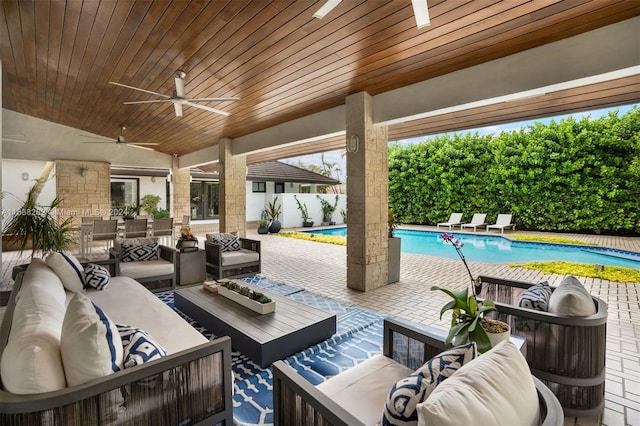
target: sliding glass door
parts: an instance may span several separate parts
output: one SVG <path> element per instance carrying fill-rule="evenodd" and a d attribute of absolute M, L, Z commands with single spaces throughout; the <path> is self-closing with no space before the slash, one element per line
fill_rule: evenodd
<path fill-rule="evenodd" d="M 217 219 L 219 216 L 219 186 L 217 182 L 201 181 L 194 181 L 190 183 L 191 206 L 191 219 L 194 220 Z"/>

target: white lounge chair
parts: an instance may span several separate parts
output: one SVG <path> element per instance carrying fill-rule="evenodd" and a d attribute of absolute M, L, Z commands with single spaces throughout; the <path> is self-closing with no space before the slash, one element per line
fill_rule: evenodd
<path fill-rule="evenodd" d="M 461 229 L 466 228 L 467 227 L 472 228 L 475 233 L 478 227 L 484 227 L 488 224 L 485 222 L 486 216 L 486 214 L 481 213 L 478 213 L 474 214 L 470 222 L 468 223 L 462 224 L 460 225 Z"/>
<path fill-rule="evenodd" d="M 515 224 L 511 223 L 512 218 L 512 214 L 499 214 L 495 224 L 489 225 L 487 227 L 487 232 L 491 229 L 500 229 L 502 234 L 506 228 L 511 228 L 515 231 Z"/>
<path fill-rule="evenodd" d="M 440 226 L 447 226 L 449 230 L 451 230 L 453 226 L 462 224 L 462 217 L 463 213 L 452 213 L 450 216 L 449 220 L 446 222 L 439 223 L 437 224 L 437 228 L 438 230 Z"/>

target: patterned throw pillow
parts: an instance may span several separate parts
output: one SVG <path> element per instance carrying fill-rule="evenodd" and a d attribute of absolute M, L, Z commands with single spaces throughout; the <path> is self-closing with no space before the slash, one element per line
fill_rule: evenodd
<path fill-rule="evenodd" d="M 66 290 L 73 292 L 78 292 L 83 290 L 86 286 L 84 270 L 80 262 L 76 257 L 69 253 L 61 252 L 55 252 L 48 255 L 45 261 L 48 266 L 56 273 L 62 282 Z"/>
<path fill-rule="evenodd" d="M 142 245 L 136 245 L 122 244 L 122 255 L 121 262 L 134 262 L 139 261 L 154 260 L 158 259 L 158 251 L 159 243 L 152 243 L 154 244 Z"/>
<path fill-rule="evenodd" d="M 395 425 L 400 426 L 417 425 L 418 420 L 416 408 L 418 404 L 426 400 L 437 385 L 455 373 L 458 369 L 478 356 L 475 341 L 471 343 L 453 348 L 443 352 L 431 359 L 411 375 L 397 382 L 391 389 L 384 408 L 382 418 L 382 425 L 386 426 Z"/>
<path fill-rule="evenodd" d="M 100 265 L 92 263 L 89 263 L 85 268 L 85 278 L 86 286 L 94 288 L 98 290 L 102 290 L 106 289 L 110 281 L 110 274 L 108 269 Z"/>
<path fill-rule="evenodd" d="M 119 333 L 121 338 L 124 352 L 123 359 L 124 368 L 128 368 L 161 358 L 167 355 L 167 351 L 146 332 L 140 329 L 126 325 L 120 324 L 116 324 Z"/>
<path fill-rule="evenodd" d="M 212 234 L 209 234 L 206 236 L 211 237 L 212 241 L 222 246 L 222 251 L 227 252 L 240 250 L 241 246 L 239 237 L 232 233 L 216 233 Z"/>
<path fill-rule="evenodd" d="M 518 305 L 519 307 L 531 309 L 545 312 L 548 311 L 548 304 L 552 293 L 552 289 L 546 281 L 530 287 L 524 292 L 519 300 Z"/>

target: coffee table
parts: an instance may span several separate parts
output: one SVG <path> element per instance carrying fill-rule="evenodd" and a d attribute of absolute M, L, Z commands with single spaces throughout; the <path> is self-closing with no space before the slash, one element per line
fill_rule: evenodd
<path fill-rule="evenodd" d="M 231 337 L 233 347 L 264 369 L 275 361 L 286 357 L 332 336 L 336 331 L 336 315 L 326 312 L 259 288 L 241 283 L 242 285 L 263 293 L 276 302 L 276 311 L 268 314 L 259 314 L 222 296 L 208 292 L 199 286 L 177 289 L 174 293 L 174 303 L 176 308 L 195 320 L 218 336 L 227 335 Z"/>

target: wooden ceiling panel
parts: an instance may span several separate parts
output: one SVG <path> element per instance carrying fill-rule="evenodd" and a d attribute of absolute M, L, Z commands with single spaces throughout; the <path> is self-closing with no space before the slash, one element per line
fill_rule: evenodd
<path fill-rule="evenodd" d="M 410 0 L 350 0 L 341 3 L 321 21 L 311 16 L 326 0 L 304 1 L 199 0 L 170 2 L 162 1 L 97 0 L 73 1 L 30 1 L 3 0 L 0 5 L 0 47 L 3 69 L 3 107 L 29 115 L 109 137 L 118 136 L 120 124 L 127 125 L 127 139 L 139 142 L 159 142 L 159 152 L 183 155 L 217 143 L 220 137 L 235 138 L 344 103 L 345 96 L 360 91 L 378 94 L 618 22 L 640 14 L 639 2 L 620 0 L 510 0 L 428 1 L 432 25 L 417 31 Z M 184 105 L 182 117 L 175 117 L 172 103 L 124 105 L 124 101 L 153 99 L 153 95 L 108 84 L 114 81 L 171 96 L 175 88 L 174 73 L 179 69 L 186 71 L 185 88 L 188 97 L 239 96 L 240 101 L 207 104 L 231 113 L 228 117 Z M 620 85 L 611 91 L 582 93 L 556 99 L 570 109 L 589 104 L 616 104 L 629 96 Z M 543 102 L 529 108 L 542 114 L 559 107 Z M 398 135 L 416 132 L 421 122 L 397 129 Z M 490 120 L 495 110 L 488 109 L 475 120 Z M 326 141 L 327 146 L 344 145 L 343 137 Z M 296 150 L 290 146 L 281 150 L 284 156 Z M 464 114 L 452 120 L 469 119 L 473 116 Z"/>

